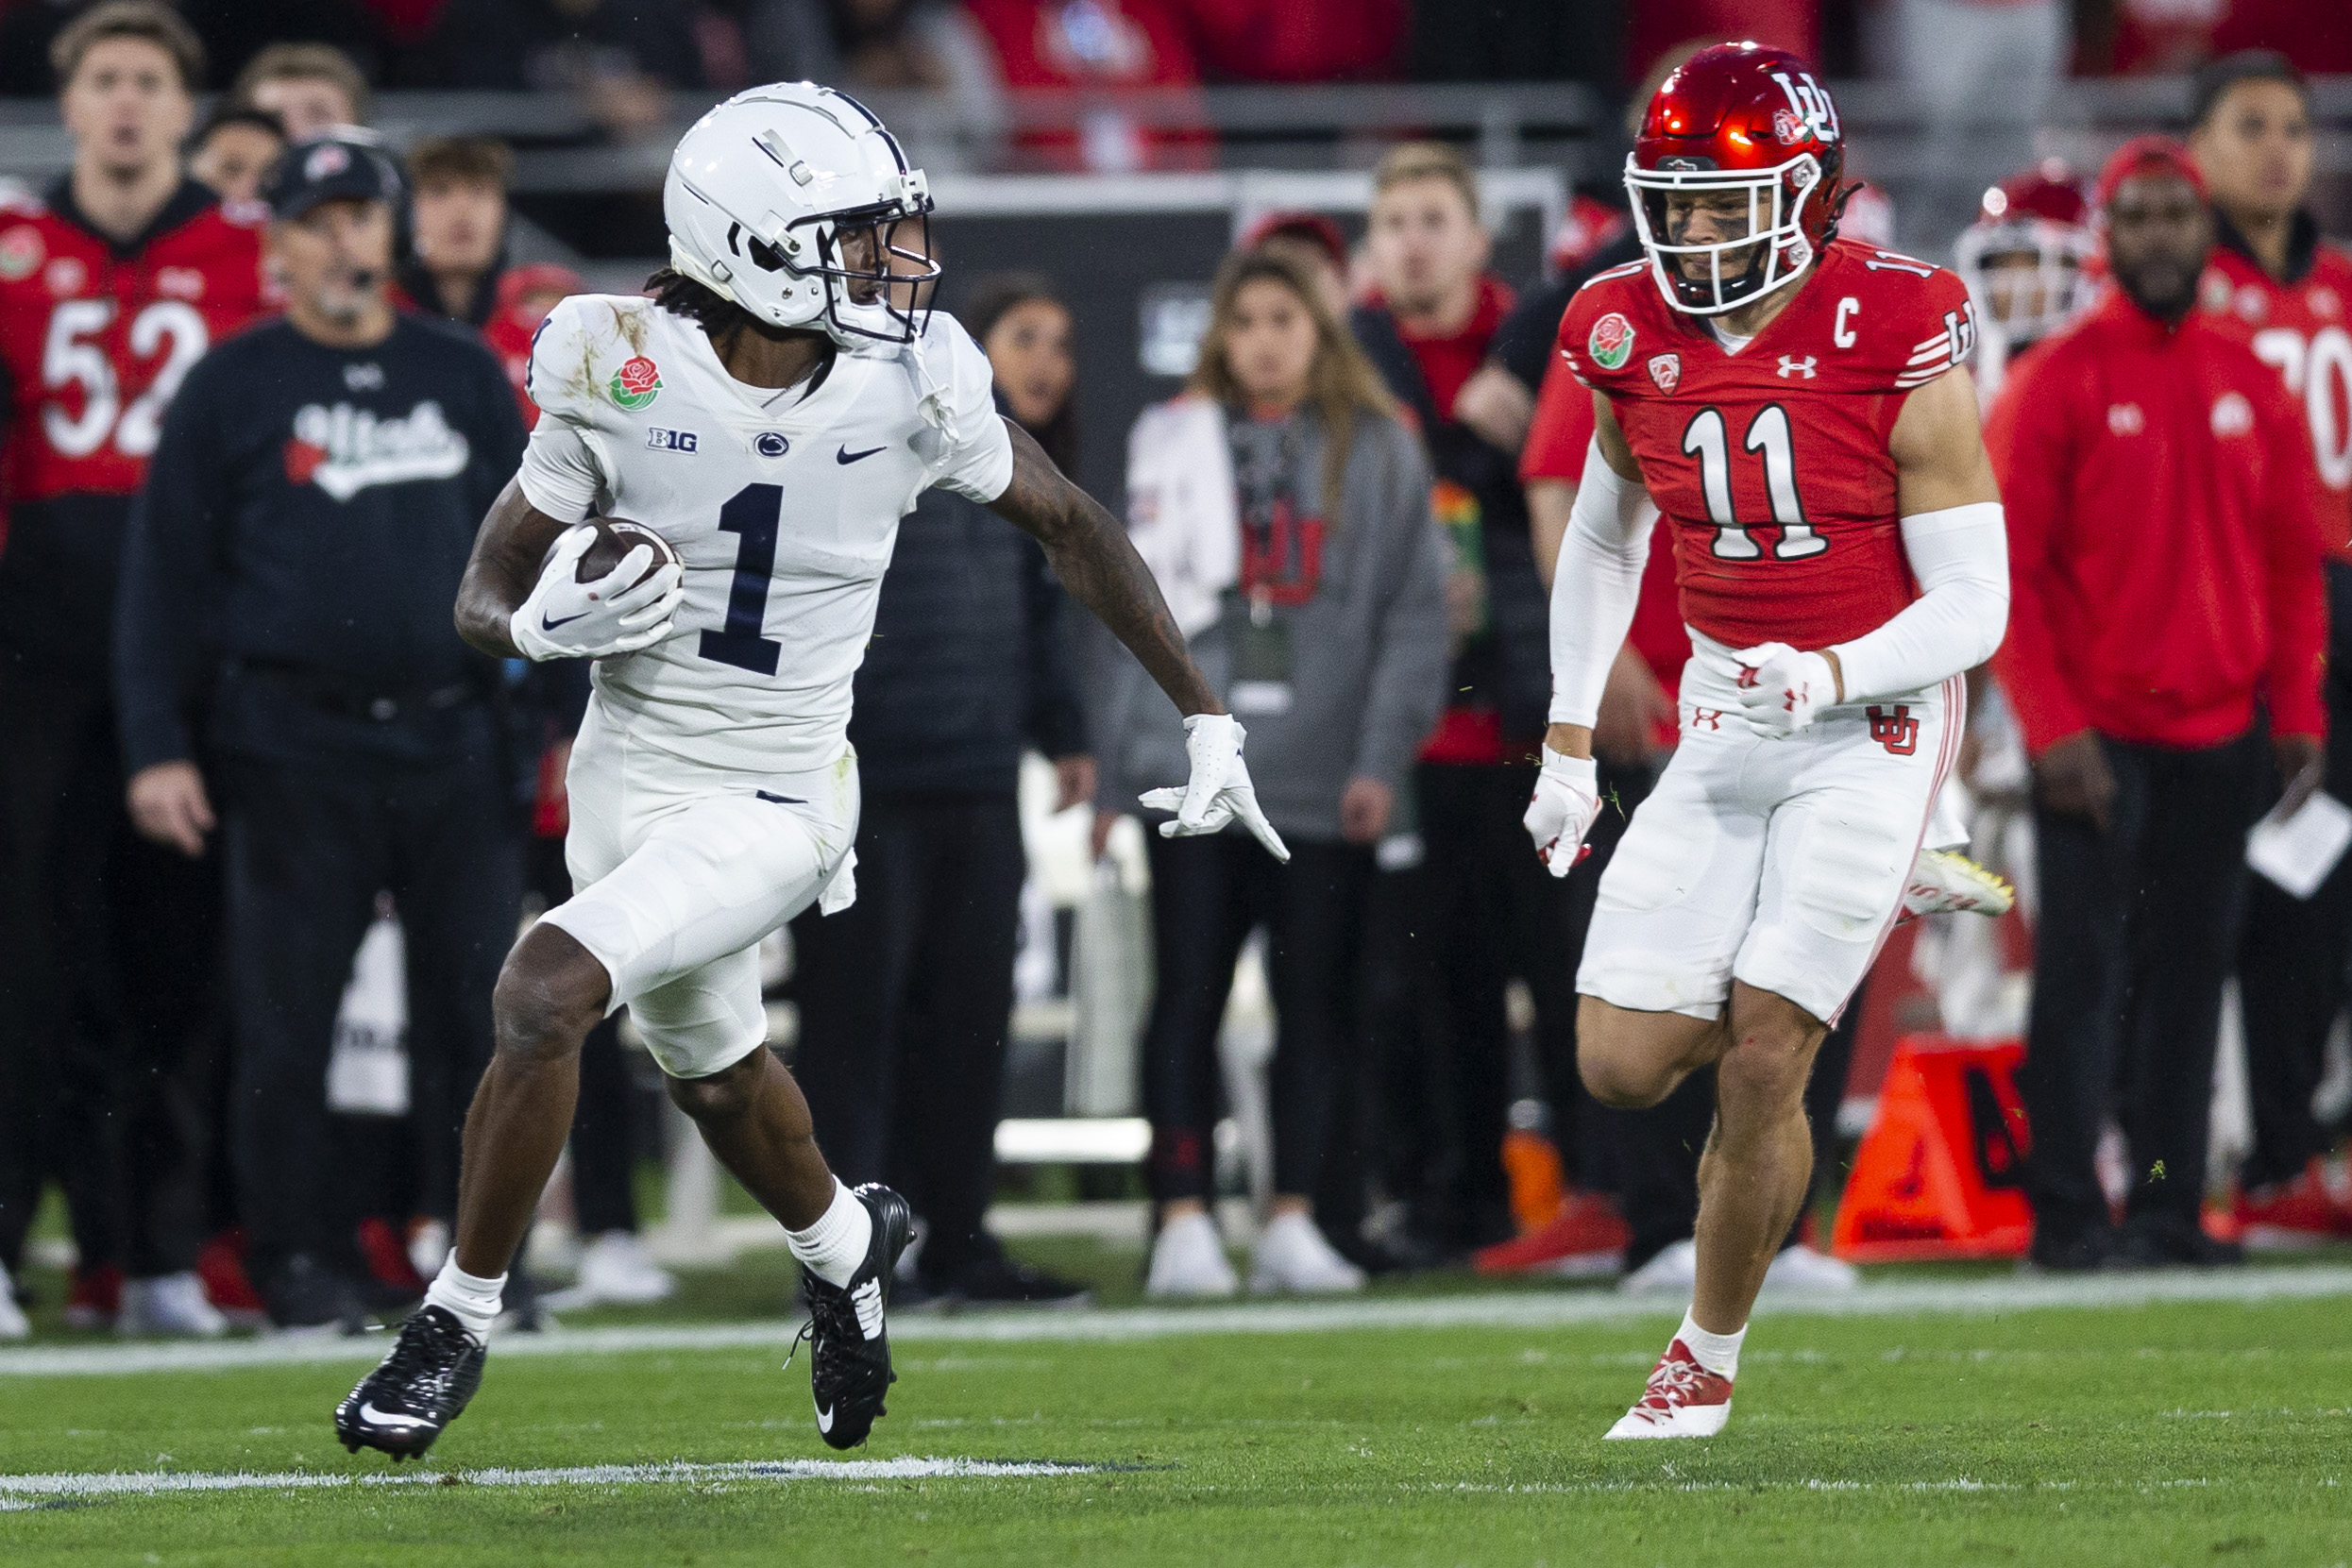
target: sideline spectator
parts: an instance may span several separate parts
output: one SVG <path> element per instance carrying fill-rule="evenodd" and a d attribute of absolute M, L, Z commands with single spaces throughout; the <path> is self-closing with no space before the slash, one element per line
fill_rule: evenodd
<path fill-rule="evenodd" d="M 827 1141 L 837 1170 L 888 1180 L 907 1193 L 927 1227 L 916 1272 L 925 1291 L 974 1302 L 1075 1300 L 1084 1289 L 1009 1258 L 981 1224 L 994 1184 L 993 1138 L 1012 1004 L 1011 971 L 1024 865 L 1016 801 L 1018 761 L 1025 740 L 1055 760 L 1064 807 L 1091 798 L 1094 781 L 1070 665 L 1065 598 L 1034 546 L 968 503 L 941 493 L 925 497 L 902 526 L 851 728 L 869 789 L 860 833 L 861 902 L 840 916 L 804 916 L 794 927 L 802 961 L 802 1037 L 792 1066 L 813 1105 L 841 1131 Z M 1000 405 L 1060 464 L 1075 464 L 1071 313 L 1041 278 L 1011 275 L 981 281 L 963 318 L 991 358 Z"/>
<path fill-rule="evenodd" d="M 129 832 L 107 662 L 123 532 L 165 407 L 207 345 L 242 328 L 263 308 L 259 233 L 222 213 L 212 192 L 181 176 L 178 156 L 204 66 L 198 42 L 174 11 L 145 0 L 96 6 L 58 35 L 52 53 L 75 162 L 42 196 L 0 199 L 0 375 L 8 397 L 0 491 L 8 520 L 0 565 L 0 1265 L 15 1266 L 44 1170 L 63 1180 L 80 1259 L 68 1309 L 73 1323 L 143 1333 L 212 1334 L 223 1326 L 193 1272 L 202 1236 L 207 1086 L 217 1055 L 219 881 L 213 866 L 157 849 Z"/>
<path fill-rule="evenodd" d="M 484 340 L 499 358 L 516 395 L 526 428 L 534 427 L 539 411 L 528 395 L 529 350 L 539 325 L 561 299 L 584 291 L 584 281 L 577 272 L 559 264 L 541 262 L 512 268 L 500 274 L 495 303 L 483 331 Z"/>
<path fill-rule="evenodd" d="M 1268 251 L 1287 258 L 1313 281 L 1326 307 L 1335 319 L 1345 320 L 1351 305 L 1347 281 L 1349 257 L 1346 242 L 1338 226 L 1323 214 L 1301 211 L 1278 211 L 1261 216 L 1244 232 L 1236 248 L 1243 251 Z"/>
<path fill-rule="evenodd" d="M 270 44 L 256 54 L 239 73 L 226 97 L 228 104 L 275 115 L 290 141 L 309 141 L 333 127 L 365 126 L 372 102 L 366 80 L 347 56 L 329 43 L 289 42 Z"/>
<path fill-rule="evenodd" d="M 1041 90 L 1092 90 L 1103 101 L 1091 101 L 1073 131 L 1041 130 L 1023 133 L 1017 143 L 1051 167 L 1118 173 L 1151 167 L 1208 167 L 1215 138 L 1205 123 L 1153 126 L 1116 107 L 1117 94 L 1122 91 L 1195 89 L 1201 80 L 1189 27 L 1175 0 L 967 0 L 964 8 L 983 34 L 1004 89 L 1015 96 Z"/>
<path fill-rule="evenodd" d="M 208 690 L 228 890 L 229 967 L 237 1045 L 234 1138 L 242 1201 L 269 1315 L 279 1326 L 354 1323 L 360 1315 L 350 1239 L 331 1209 L 324 1067 L 341 995 L 380 888 L 394 890 L 407 929 L 413 1054 L 445 1056 L 463 1078 L 488 1061 L 492 986 L 519 918 L 519 852 L 495 696 L 500 672 L 459 640 L 448 614 L 479 522 L 517 464 L 525 437 L 502 373 L 471 335 L 393 310 L 386 296 L 398 173 L 361 132 L 295 143 L 267 184 L 271 257 L 289 288 L 286 319 L 248 331 L 198 362 L 166 422 L 125 549 L 116 677 L 132 814 L 143 833 L 192 854 L 202 851 L 214 817 L 189 707 Z"/>
<path fill-rule="evenodd" d="M 265 110 L 239 108 L 225 103 L 217 107 L 188 141 L 185 153 L 188 176 L 213 191 L 225 207 L 244 207 L 256 201 L 262 177 L 287 143 L 283 129 L 276 117 Z"/>
<path fill-rule="evenodd" d="M 506 261 L 507 192 L 514 158 L 506 143 L 489 136 L 431 137 L 417 143 L 405 160 L 410 184 L 414 255 L 398 269 L 397 283 L 409 303 L 428 312 L 485 329 L 492 319 Z"/>
<path fill-rule="evenodd" d="M 1197 370 L 1185 396 L 1145 411 L 1129 440 L 1130 528 L 1206 673 L 1251 732 L 1249 759 L 1261 803 L 1293 851 L 1278 865 L 1236 832 L 1190 840 L 1149 835 L 1158 983 L 1144 1041 L 1145 1101 L 1155 1134 L 1149 1177 L 1161 1215 L 1146 1289 L 1154 1295 L 1227 1295 L 1238 1286 L 1210 1215 L 1218 1090 L 1217 1038 L 1238 955 L 1252 931 L 1263 926 L 1278 1032 L 1270 1072 L 1275 1193 L 1255 1252 L 1252 1290 L 1358 1290 L 1364 1273 L 1334 1251 L 1314 1222 L 1311 1198 L 1328 1145 L 1332 1074 L 1350 1053 L 1362 910 L 1375 844 L 1387 831 L 1415 748 L 1441 705 L 1446 646 L 1442 548 L 1431 526 L 1428 470 L 1392 396 L 1304 273 L 1276 255 L 1237 252 L 1220 268 Z M 1106 741 L 1104 805 L 1131 812 L 1137 783 L 1160 777 L 1184 746 L 1174 708 L 1142 688 L 1141 670 L 1123 665 L 1096 724 Z"/>
<path fill-rule="evenodd" d="M 859 899 L 830 917 L 812 909 L 791 925 L 799 961 L 800 1035 L 791 1068 L 826 1136 L 825 1152 L 842 1182 L 887 1180 L 905 1193 L 927 1227 L 914 1268 L 925 1291 L 975 1302 L 1074 1301 L 1085 1289 L 1008 1257 L 982 1223 L 996 1183 L 993 1146 L 1013 1003 L 1012 977 L 1025 862 L 1017 795 L 1020 757 L 1031 746 L 1054 760 L 1062 809 L 1091 800 L 1096 779 L 1074 682 L 1066 599 L 1038 546 L 974 501 L 935 489 L 902 521 L 865 662 L 856 675 L 851 733 L 864 794 L 855 847 Z M 1019 275 L 982 279 L 963 318 L 991 360 L 999 405 L 1061 465 L 1074 462 L 1073 316 L 1045 279 Z"/>
<path fill-rule="evenodd" d="M 1434 510 L 1453 547 L 1447 598 L 1456 650 L 1444 715 L 1422 749 L 1414 782 L 1430 902 L 1416 924 L 1438 967 L 1448 1036 L 1437 1053 L 1447 1087 L 1436 1101 L 1447 1121 L 1449 1167 L 1437 1190 L 1422 1194 L 1420 1223 L 1440 1247 L 1460 1250 L 1513 1235 L 1501 1154 L 1510 1095 L 1505 983 L 1516 973 L 1531 989 L 1546 1050 L 1565 1052 L 1577 1006 L 1572 974 L 1559 964 L 1565 892 L 1529 853 L 1519 820 L 1535 780 L 1533 758 L 1549 700 L 1547 600 L 1535 566 L 1514 451 L 1495 447 L 1451 414 L 1460 392 L 1483 362 L 1514 295 L 1486 267 L 1491 249 L 1471 169 L 1453 147 L 1425 142 L 1394 148 L 1377 168 L 1368 243 L 1379 293 L 1350 318 L 1356 335 L 1399 401 L 1417 417 L 1435 474 Z"/>
<path fill-rule="evenodd" d="M 2288 394 L 2303 400 L 2322 486 L 2320 513 L 2330 622 L 2327 680 L 2329 793 L 2352 801 L 2352 418 L 2351 256 L 2320 243 L 2316 222 L 2302 204 L 2311 182 L 2314 144 L 2307 84 L 2284 56 L 2257 50 L 2215 60 L 2197 76 L 2191 147 L 2211 194 L 2217 238 L 2204 288 L 2205 318 L 2278 368 Z M 2309 901 L 2297 901 L 2262 877 L 2251 881 L 2245 938 L 2239 958 L 2254 1131 L 2238 1217 L 2264 1240 L 2352 1232 L 2352 1214 L 2330 1193 L 2316 1163 L 2333 1140 L 2311 1114 L 2328 1034 L 2347 1000 L 2346 965 L 2352 958 L 2352 861 L 2343 862 Z"/>
<path fill-rule="evenodd" d="M 2006 503 L 2013 582 L 2011 628 L 1995 666 L 2019 717 L 2033 765 L 2040 907 L 2027 1055 L 2019 1082 L 2034 1135 L 2026 1176 L 2037 1217 L 2033 1260 L 2059 1271 L 2098 1268 L 2115 1256 L 2145 1264 L 2236 1262 L 2242 1252 L 2201 1231 L 2213 1058 L 2223 983 L 2238 952 L 2245 833 L 2257 807 L 2264 760 L 2256 697 L 2269 700 L 2271 748 L 2293 796 L 2307 796 L 2323 775 L 2321 672 L 2326 629 L 2315 480 L 2302 415 L 2269 369 L 2194 306 L 2213 234 L 2201 178 L 2184 148 L 2146 136 L 2119 150 L 2098 182 L 2115 288 L 2085 319 L 2055 335 L 2016 366 L 1990 416 L 1988 441 Z M 2093 1160 L 2103 1118 L 2120 1077 L 2132 1177 L 2122 1236 L 2112 1232 Z"/>

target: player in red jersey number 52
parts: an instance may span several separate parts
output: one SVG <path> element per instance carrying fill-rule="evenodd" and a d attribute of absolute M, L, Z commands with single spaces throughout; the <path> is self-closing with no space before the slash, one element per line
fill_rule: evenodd
<path fill-rule="evenodd" d="M 1580 1073 L 1597 1099 L 1623 1108 L 1656 1104 L 1696 1068 L 1717 1066 L 1717 1117 L 1701 1165 L 1695 1300 L 1643 1395 L 1609 1437 L 1712 1436 L 1727 1422 L 1741 1338 L 1766 1270 L 1806 1191 L 1812 1154 L 1802 1101 L 1814 1055 L 1892 927 L 1964 724 L 1963 673 L 1993 653 L 2006 620 L 2004 519 L 1963 363 L 1976 334 L 1966 288 L 1943 269 L 1836 237 L 1843 147 L 1836 108 L 1804 61 L 1784 51 L 1740 43 L 1703 50 L 1664 82 L 1649 107 L 1625 178 L 1648 259 L 1596 277 L 1571 301 L 1559 340 L 1567 365 L 1596 395 L 1596 431 L 1559 559 L 1551 604 L 1553 694 L 1541 776 L 1526 822 L 1549 868 L 1565 875 L 1599 809 L 1590 742 L 1600 694 L 1633 614 L 1656 515 L 1666 514 L 1693 654 L 1681 679 L 1681 743 L 1605 871 L 1578 977 Z"/>

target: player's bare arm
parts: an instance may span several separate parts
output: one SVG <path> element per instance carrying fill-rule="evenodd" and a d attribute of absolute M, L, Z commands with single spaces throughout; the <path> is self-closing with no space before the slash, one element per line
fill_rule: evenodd
<path fill-rule="evenodd" d="M 535 509 L 523 494 L 518 481 L 510 480 L 488 514 L 475 542 L 456 603 L 454 617 L 459 635 L 479 650 L 501 659 L 523 657 L 512 640 L 511 619 L 535 585 L 548 551 L 569 525 Z"/>
<path fill-rule="evenodd" d="M 1188 652 L 1184 639 L 1155 582 L 1120 523 L 1108 511 L 1068 479 L 1019 424 L 1006 420 L 1014 458 L 1011 481 L 990 509 L 1037 539 L 1064 585 L 1121 640 L 1185 716 L 1223 714 L 1223 708 Z"/>

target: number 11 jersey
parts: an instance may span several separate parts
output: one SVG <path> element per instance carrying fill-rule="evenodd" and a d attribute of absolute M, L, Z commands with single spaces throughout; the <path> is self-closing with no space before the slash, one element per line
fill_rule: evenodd
<path fill-rule="evenodd" d="M 1807 650 L 1836 646 L 1875 630 L 1917 597 L 1902 545 L 1889 434 L 1909 393 L 1966 361 L 1976 332 L 1965 286 L 1948 270 L 1844 239 L 1834 243 L 1780 313 L 1734 353 L 1701 319 L 1667 305 L 1645 261 L 1598 275 L 1575 295 L 1560 328 L 1559 351 L 1582 382 L 1606 396 L 1642 470 L 1647 489 L 1672 527 L 1681 609 L 1686 625 L 1734 649 L 1775 640 Z"/>
<path fill-rule="evenodd" d="M 688 764 L 778 774 L 826 767 L 846 751 L 854 674 L 862 661 L 900 519 L 936 483 L 988 503 L 1009 484 L 1013 461 L 985 354 L 954 318 L 935 312 L 916 343 L 840 351 L 816 388 L 760 389 L 733 379 L 702 328 L 642 298 L 581 295 L 559 303 L 533 342 L 526 391 L 542 411 L 517 479 L 535 509 L 567 522 L 598 514 L 654 529 L 679 552 L 685 592 L 673 634 L 650 649 L 596 662 L 596 697 L 637 745 Z"/>

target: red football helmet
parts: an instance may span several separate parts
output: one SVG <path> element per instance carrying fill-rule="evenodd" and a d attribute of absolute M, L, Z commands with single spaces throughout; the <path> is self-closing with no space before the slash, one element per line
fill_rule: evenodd
<path fill-rule="evenodd" d="M 1836 110 L 1804 60 L 1785 50 L 1744 42 L 1704 48 L 1666 78 L 1648 107 L 1624 175 L 1633 211 L 1658 285 L 1670 306 L 1691 314 L 1717 315 L 1753 301 L 1799 278 L 1836 235 L 1843 143 Z M 1705 237 L 1691 237 L 1701 224 L 1711 225 Z M 1744 225 L 1736 211 L 1740 196 L 1747 205 Z"/>
<path fill-rule="evenodd" d="M 2074 172 L 2061 160 L 2048 159 L 2005 179 L 1984 194 L 1977 220 L 1954 243 L 1954 268 L 1975 298 L 1979 320 L 1996 329 L 2011 353 L 2062 327 L 2088 303 L 2096 287 L 2090 263 L 2097 246 L 2087 199 Z"/>

